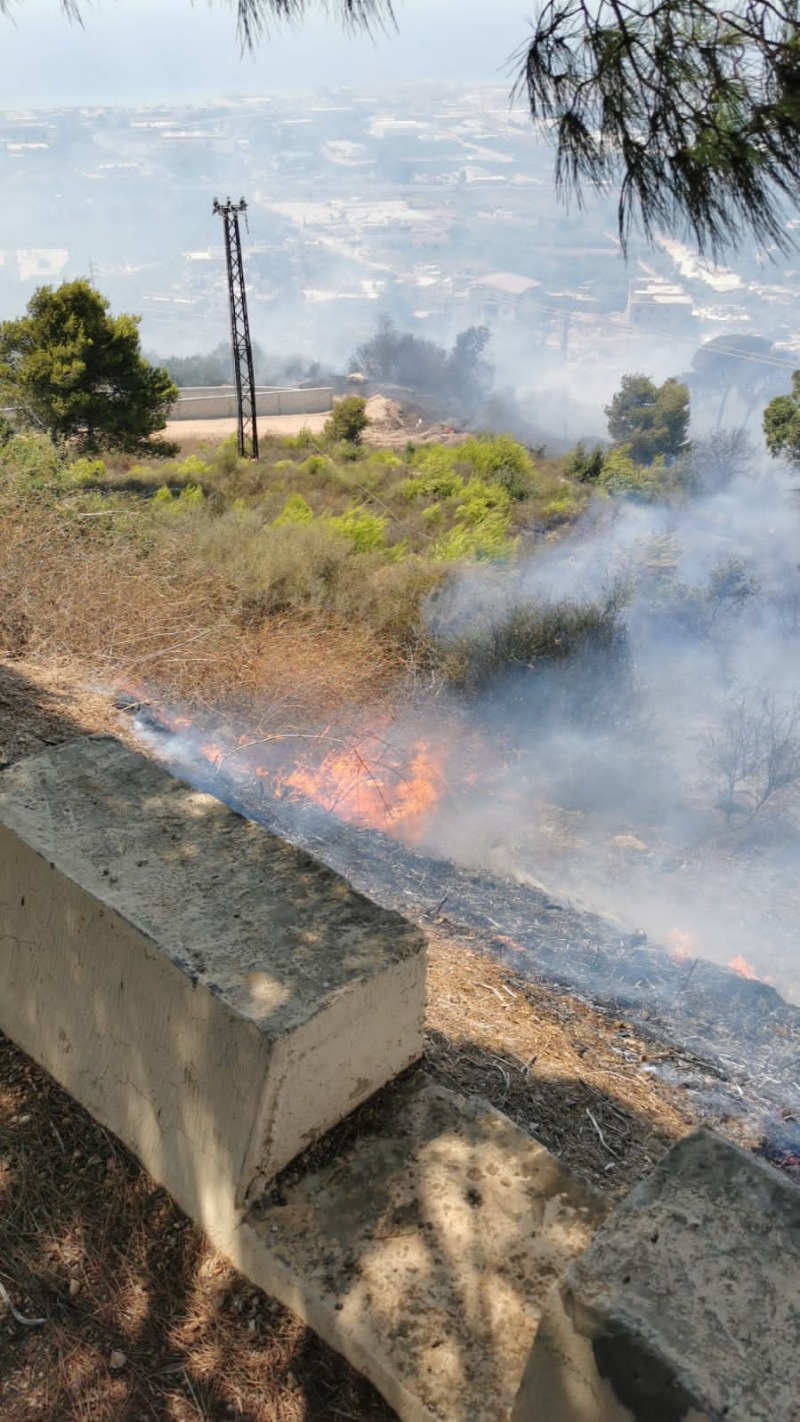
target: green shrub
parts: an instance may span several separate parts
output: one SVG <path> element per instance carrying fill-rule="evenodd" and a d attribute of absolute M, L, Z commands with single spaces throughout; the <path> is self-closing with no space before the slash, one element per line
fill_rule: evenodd
<path fill-rule="evenodd" d="M 48 436 L 31 432 L 17 433 L 3 445 L 0 451 L 0 465 L 4 484 L 16 486 L 22 493 L 36 491 L 56 493 L 70 483 L 64 453 Z"/>
<path fill-rule="evenodd" d="M 349 396 L 337 401 L 334 405 L 333 410 L 323 429 L 323 437 L 330 441 L 342 441 L 352 444 L 358 444 L 361 440 L 364 429 L 369 425 L 369 418 L 366 413 L 366 400 L 359 396 Z"/>
<path fill-rule="evenodd" d="M 315 453 L 296 466 L 299 471 L 306 475 L 315 476 L 325 471 L 329 461 L 326 457 Z"/>
<path fill-rule="evenodd" d="M 516 550 L 517 540 L 508 537 L 508 516 L 496 510 L 488 513 L 481 520 L 471 523 L 458 522 L 432 546 L 431 555 L 437 561 L 491 561 L 509 558 Z"/>
<path fill-rule="evenodd" d="M 521 501 L 531 496 L 535 489 L 535 468 L 528 452 L 509 435 L 479 435 L 469 439 L 456 448 L 459 461 L 467 464 L 481 478 L 502 486 L 512 500 Z"/>
<path fill-rule="evenodd" d="M 70 481 L 79 486 L 100 482 L 106 478 L 106 465 L 102 458 L 91 459 L 86 457 L 78 457 L 68 467 L 67 473 Z"/>
<path fill-rule="evenodd" d="M 281 511 L 273 522 L 273 527 L 279 527 L 290 524 L 308 525 L 314 520 L 314 514 L 312 509 L 300 493 L 292 493 L 287 498 Z"/>
<path fill-rule="evenodd" d="M 207 478 L 212 471 L 208 464 L 195 455 L 191 455 L 175 465 L 174 472 L 176 479 L 186 480 L 194 484 L 200 479 Z"/>
<path fill-rule="evenodd" d="M 302 451 L 314 446 L 316 436 L 309 428 L 304 426 L 294 435 L 285 436 L 281 439 L 280 444 L 284 449 Z"/>
<path fill-rule="evenodd" d="M 338 533 L 349 539 L 355 551 L 360 553 L 385 547 L 386 541 L 385 530 L 387 521 L 385 516 L 377 515 L 362 507 L 347 509 L 342 515 L 330 519 L 329 523 Z"/>
<path fill-rule="evenodd" d="M 543 516 L 551 522 L 564 522 L 575 518 L 580 511 L 580 504 L 572 495 L 564 494 L 545 503 L 542 510 Z"/>
<path fill-rule="evenodd" d="M 597 443 L 589 453 L 585 448 L 583 442 L 579 442 L 574 451 L 568 456 L 565 467 L 567 475 L 584 483 L 596 483 L 600 478 L 603 471 L 604 459 L 604 452 L 602 446 Z"/>

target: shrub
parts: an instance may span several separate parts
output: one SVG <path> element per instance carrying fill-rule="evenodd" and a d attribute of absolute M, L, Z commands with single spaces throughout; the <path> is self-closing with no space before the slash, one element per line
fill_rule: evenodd
<path fill-rule="evenodd" d="M 211 467 L 196 455 L 190 455 L 175 466 L 174 472 L 176 479 L 189 481 L 194 484 L 200 479 L 207 478 L 211 471 Z"/>
<path fill-rule="evenodd" d="M 594 483 L 598 481 L 603 471 L 604 453 L 602 446 L 597 443 L 591 451 L 586 450 L 583 442 L 579 442 L 572 454 L 568 457 L 564 471 L 571 477 L 583 483 Z"/>
<path fill-rule="evenodd" d="M 516 549 L 516 539 L 508 539 L 508 518 L 497 511 L 492 511 L 479 521 L 471 523 L 458 523 L 434 544 L 431 556 L 438 561 L 492 561 L 510 557 Z"/>
<path fill-rule="evenodd" d="M 100 458 L 92 459 L 85 457 L 80 457 L 70 464 L 67 471 L 70 481 L 79 486 L 103 481 L 106 476 L 106 466 L 104 460 Z"/>
<path fill-rule="evenodd" d="M 323 429 L 323 436 L 330 441 L 344 441 L 351 444 L 358 444 L 369 421 L 366 411 L 366 400 L 359 396 L 348 396 L 336 402 L 332 412 Z"/>
<path fill-rule="evenodd" d="M 314 446 L 315 439 L 314 433 L 309 428 L 304 426 L 294 435 L 284 436 L 281 441 L 282 447 L 288 450 L 293 450 L 302 451 Z"/>
<path fill-rule="evenodd" d="M 618 589 L 603 600 L 595 603 L 559 603 L 518 605 L 452 641 L 449 647 L 450 678 L 469 689 L 478 689 L 512 668 L 532 668 L 540 661 L 562 661 L 588 650 L 607 649 L 624 638 L 624 629 L 619 617 L 622 596 Z"/>
<path fill-rule="evenodd" d="M 328 461 L 325 457 L 318 454 L 314 454 L 305 459 L 304 461 L 297 465 L 297 469 L 305 475 L 314 476 L 324 473 L 328 465 Z"/>
<path fill-rule="evenodd" d="M 364 552 L 385 547 L 386 540 L 385 536 L 386 520 L 385 516 L 374 514 L 362 507 L 347 509 L 343 514 L 329 520 L 331 526 L 339 533 L 350 540 L 355 552 Z"/>
<path fill-rule="evenodd" d="M 37 491 L 55 493 L 62 489 L 68 481 L 66 462 L 63 452 L 48 436 L 31 432 L 15 434 L 3 447 L 0 464 L 7 486 L 14 486 L 24 493 Z"/>
<path fill-rule="evenodd" d="M 468 440 L 458 447 L 458 457 L 461 462 L 467 463 L 478 476 L 503 487 L 512 500 L 521 501 L 531 496 L 535 487 L 535 469 L 528 452 L 509 435 L 479 435 Z"/>
<path fill-rule="evenodd" d="M 544 517 L 552 522 L 563 522 L 574 518 L 580 512 L 580 505 L 573 496 L 564 494 L 544 504 L 542 512 Z"/>
<path fill-rule="evenodd" d="M 300 493 L 292 493 L 287 498 L 281 511 L 273 522 L 273 527 L 279 527 L 290 524 L 308 525 L 314 520 L 314 512 Z"/>

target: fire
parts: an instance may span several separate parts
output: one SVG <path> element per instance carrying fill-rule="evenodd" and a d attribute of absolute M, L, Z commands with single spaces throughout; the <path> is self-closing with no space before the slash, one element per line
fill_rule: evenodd
<path fill-rule="evenodd" d="M 215 743 L 201 743 L 198 750 L 210 764 L 218 768 L 226 757 L 228 753 L 225 748 Z"/>
<path fill-rule="evenodd" d="M 305 762 L 283 777 L 276 777 L 279 790 L 302 794 L 346 822 L 385 831 L 410 844 L 418 843 L 430 814 L 440 799 L 445 786 L 442 776 L 445 752 L 422 739 L 415 742 L 406 754 L 387 746 L 376 734 L 347 747 L 331 749 L 315 769 Z"/>
<path fill-rule="evenodd" d="M 684 961 L 696 955 L 692 935 L 676 928 L 672 930 L 669 936 L 669 944 L 668 951 L 670 957 L 677 961 Z"/>
<path fill-rule="evenodd" d="M 745 978 L 753 980 L 757 980 L 757 975 L 753 968 L 741 954 L 738 954 L 728 962 L 727 966 Z"/>

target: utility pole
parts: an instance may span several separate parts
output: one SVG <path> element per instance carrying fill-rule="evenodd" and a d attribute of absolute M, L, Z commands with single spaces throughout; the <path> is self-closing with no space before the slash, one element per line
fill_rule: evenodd
<path fill-rule="evenodd" d="M 237 402 L 239 455 L 243 457 L 258 458 L 258 444 L 255 385 L 239 224 L 239 213 L 246 213 L 247 207 L 244 197 L 236 205 L 228 198 L 224 206 L 214 199 L 213 212 L 222 217 L 224 226 L 229 294 L 233 365 Z"/>

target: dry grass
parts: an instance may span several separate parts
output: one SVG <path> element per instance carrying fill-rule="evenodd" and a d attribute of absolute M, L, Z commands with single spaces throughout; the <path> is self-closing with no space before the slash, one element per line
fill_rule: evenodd
<path fill-rule="evenodd" d="M 220 569 L 198 568 L 191 551 L 175 532 L 143 554 L 116 537 L 86 541 L 81 528 L 45 508 L 6 526 L 0 558 L 0 649 L 66 666 L 77 662 L 98 680 L 161 684 L 192 705 L 231 695 L 245 708 L 251 701 L 269 705 L 286 720 L 330 714 L 344 705 L 379 698 L 401 671 L 397 653 L 373 628 L 312 609 L 300 616 L 276 613 L 267 620 L 250 611 L 246 595 L 235 598 Z"/>
<path fill-rule="evenodd" d="M 0 1416 L 7 1422 L 138 1422 L 146 1418 L 174 1422 L 242 1418 L 252 1422 L 296 1422 L 337 1418 L 360 1422 L 386 1422 L 394 1415 L 364 1382 L 292 1315 L 250 1285 L 219 1255 L 123 1148 L 4 1038 L 0 1038 L 0 1277 L 19 1313 L 47 1320 L 42 1327 L 23 1327 L 0 1305 Z"/>

